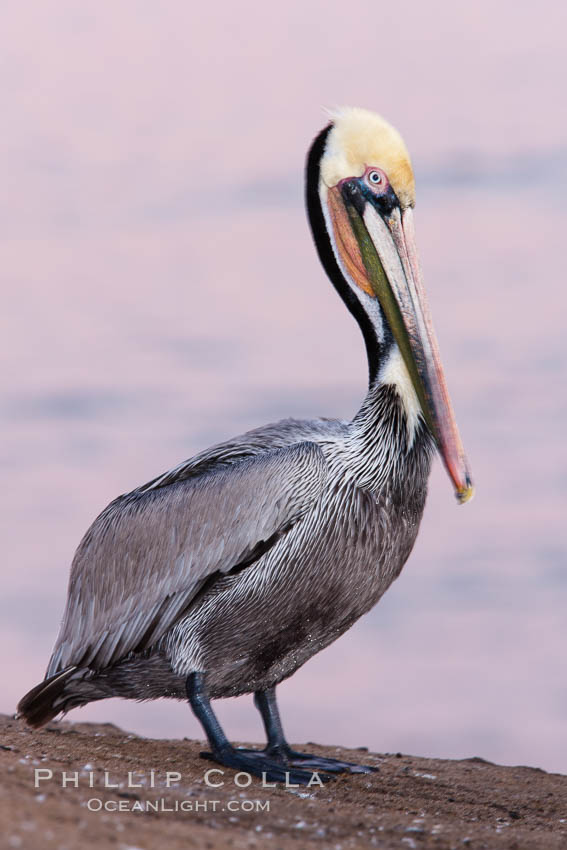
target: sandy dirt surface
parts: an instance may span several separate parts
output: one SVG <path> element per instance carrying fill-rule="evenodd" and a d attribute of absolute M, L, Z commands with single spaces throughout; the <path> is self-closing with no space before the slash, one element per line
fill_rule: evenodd
<path fill-rule="evenodd" d="M 238 787 L 233 770 L 208 776 L 217 787 L 207 786 L 204 773 L 216 765 L 199 758 L 202 742 L 187 740 L 154 740 L 139 738 L 110 725 L 60 722 L 36 732 L 7 716 L 1 715 L 0 843 L 5 848 L 54 848 L 72 850 L 76 847 L 125 850 L 160 848 L 283 848 L 331 848 L 337 850 L 352 848 L 504 848 L 528 850 L 567 848 L 567 777 L 527 767 L 502 767 L 477 759 L 450 761 L 310 745 L 314 752 L 377 766 L 379 771 L 370 775 L 343 775 L 323 787 L 265 788 L 254 778 L 248 787 Z M 240 774 L 238 781 L 247 783 L 247 777 Z"/>

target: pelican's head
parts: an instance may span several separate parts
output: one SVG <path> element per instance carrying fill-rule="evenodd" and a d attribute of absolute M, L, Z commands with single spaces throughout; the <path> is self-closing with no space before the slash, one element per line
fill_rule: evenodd
<path fill-rule="evenodd" d="M 405 406 L 408 418 L 422 416 L 434 437 L 460 502 L 468 501 L 473 493 L 471 478 L 450 401 L 424 289 L 414 240 L 413 209 L 415 202 L 415 185 L 409 154 L 400 134 L 379 115 L 363 109 L 345 108 L 331 114 L 331 123 L 314 141 L 307 161 L 307 207 L 316 245 L 324 267 L 360 324 L 366 340 L 372 380 L 394 384 Z"/>

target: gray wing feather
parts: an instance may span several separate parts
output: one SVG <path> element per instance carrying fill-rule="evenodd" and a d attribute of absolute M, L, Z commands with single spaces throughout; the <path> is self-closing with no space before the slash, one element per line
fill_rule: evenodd
<path fill-rule="evenodd" d="M 180 468 L 180 474 L 166 476 L 112 502 L 95 521 L 80 544 L 72 564 L 66 612 L 48 670 L 49 676 L 71 664 L 101 668 L 117 661 L 133 649 L 139 651 L 155 642 L 171 627 L 205 583 L 214 573 L 223 573 L 252 558 L 261 546 L 301 519 L 319 497 L 326 474 L 326 463 L 321 449 L 312 442 L 303 442 L 283 448 L 260 451 L 258 445 L 241 455 L 235 442 L 232 455 L 228 449 L 215 460 L 211 452 L 204 463 L 197 458 Z"/>

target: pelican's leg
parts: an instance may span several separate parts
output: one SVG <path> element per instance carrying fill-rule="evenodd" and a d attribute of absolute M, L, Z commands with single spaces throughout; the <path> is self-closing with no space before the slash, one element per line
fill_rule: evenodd
<path fill-rule="evenodd" d="M 312 780 L 313 770 L 293 769 L 279 761 L 268 757 L 265 752 L 237 749 L 230 744 L 210 704 L 204 682 L 204 674 L 196 672 L 189 675 L 186 682 L 186 690 L 189 702 L 194 713 L 201 723 L 208 739 L 212 752 L 201 752 L 201 757 L 209 759 L 225 766 L 257 776 L 271 782 L 284 782 L 288 784 L 308 784 Z M 330 777 L 320 776 L 323 781 Z"/>
<path fill-rule="evenodd" d="M 268 741 L 265 751 L 267 756 L 284 764 L 316 771 L 335 772 L 365 773 L 376 772 L 378 768 L 318 756 L 293 750 L 287 742 L 285 737 L 276 699 L 275 687 L 262 691 L 257 691 L 254 696 L 254 702 L 262 717 Z"/>

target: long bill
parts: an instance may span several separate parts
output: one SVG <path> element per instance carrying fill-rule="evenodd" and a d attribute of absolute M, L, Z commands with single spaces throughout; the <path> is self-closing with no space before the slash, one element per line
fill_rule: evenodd
<path fill-rule="evenodd" d="M 362 216 L 348 201 L 342 209 L 342 231 L 345 235 L 345 211 L 348 216 L 350 234 L 342 240 L 341 254 L 349 254 L 351 268 L 361 285 L 363 276 L 366 290 L 370 290 L 378 299 L 400 350 L 422 408 L 424 417 L 435 439 L 446 469 L 453 483 L 458 501 L 464 503 L 472 498 L 474 490 L 468 465 L 451 404 L 422 279 L 415 243 L 412 210 L 395 207 L 389 215 L 383 217 L 372 204 L 366 202 Z M 341 198 L 337 195 L 329 197 L 334 225 L 339 223 L 336 218 Z"/>

